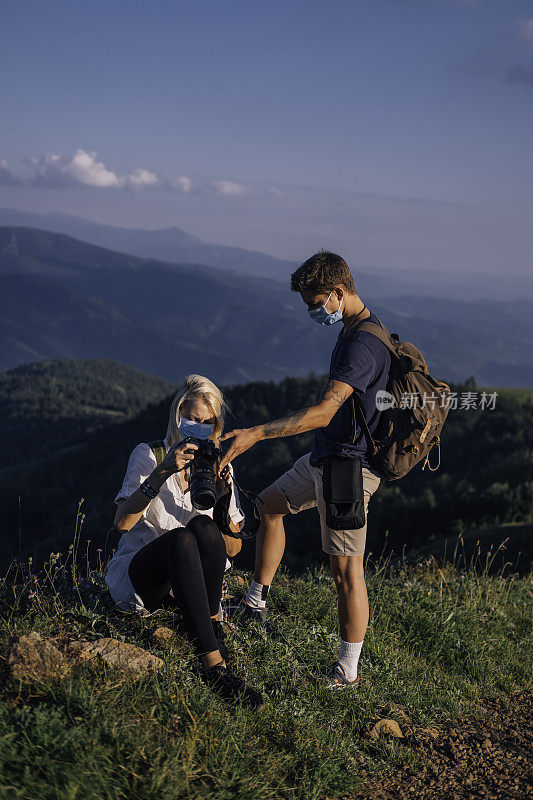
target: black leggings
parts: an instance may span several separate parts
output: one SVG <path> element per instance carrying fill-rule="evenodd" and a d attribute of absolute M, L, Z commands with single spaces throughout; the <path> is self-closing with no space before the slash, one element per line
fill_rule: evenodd
<path fill-rule="evenodd" d="M 216 651 L 219 647 L 213 628 L 211 619 L 219 610 L 226 559 L 226 552 L 224 540 L 218 528 L 211 518 L 205 515 L 197 515 L 185 527 L 177 528 L 166 532 L 140 549 L 129 563 L 129 575 L 135 591 L 140 595 L 146 608 L 151 611 L 161 607 L 162 599 L 172 587 L 174 597 L 182 611 L 185 627 L 199 654 Z"/>

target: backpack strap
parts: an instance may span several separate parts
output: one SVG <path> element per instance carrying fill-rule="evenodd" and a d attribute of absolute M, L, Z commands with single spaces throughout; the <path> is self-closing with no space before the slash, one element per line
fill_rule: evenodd
<path fill-rule="evenodd" d="M 389 350 L 393 354 L 398 358 L 400 358 L 397 352 L 397 347 L 400 341 L 397 334 L 390 334 L 384 325 L 380 322 L 381 327 L 375 323 L 371 322 L 367 318 L 352 327 L 350 326 L 346 332 L 352 333 L 361 330 L 369 332 L 381 340 L 382 342 Z"/>
<path fill-rule="evenodd" d="M 158 464 L 159 466 L 165 457 L 166 452 L 163 440 L 155 440 L 157 441 L 150 442 L 149 445 L 156 459 L 157 466 Z"/>
<path fill-rule="evenodd" d="M 368 318 L 348 329 L 351 333 L 357 330 L 363 330 L 372 334 L 378 338 L 396 358 L 400 358 L 396 348 L 400 341 L 397 334 L 390 334 L 384 324 L 379 320 L 380 325 L 369 321 Z M 354 388 L 351 398 L 352 402 L 352 410 L 355 420 L 363 430 L 372 455 L 377 451 L 377 447 L 370 432 L 362 407 L 361 401 Z"/>
<path fill-rule="evenodd" d="M 357 395 L 355 388 L 351 396 L 352 402 L 352 410 L 356 420 L 363 430 L 372 454 L 373 455 L 378 450 L 371 434 L 365 418 L 360 399 Z"/>
<path fill-rule="evenodd" d="M 366 331 L 377 337 L 397 359 L 401 358 L 397 351 L 400 340 L 397 334 L 390 334 L 384 324 L 379 320 L 379 325 L 370 321 L 367 318 L 349 327 L 346 332 L 352 333 L 361 330 Z M 370 432 L 362 407 L 361 402 L 354 388 L 351 398 L 352 402 L 352 409 L 355 419 L 363 430 L 372 454 L 375 454 L 377 447 Z"/>

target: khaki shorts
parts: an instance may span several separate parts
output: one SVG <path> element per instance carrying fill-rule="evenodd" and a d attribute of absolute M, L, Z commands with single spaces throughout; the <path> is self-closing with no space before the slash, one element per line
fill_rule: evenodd
<path fill-rule="evenodd" d="M 310 452 L 297 460 L 292 468 L 283 474 L 261 494 L 269 506 L 275 506 L 275 511 L 266 513 L 298 513 L 303 510 L 318 507 L 320 517 L 322 550 L 329 555 L 359 556 L 364 554 L 366 538 L 368 505 L 370 498 L 380 485 L 381 476 L 375 471 L 362 466 L 365 513 L 365 524 L 362 528 L 350 530 L 333 530 L 326 525 L 325 518 L 326 514 L 322 486 L 322 467 L 310 465 Z M 279 495 L 279 503 L 273 497 L 273 493 Z"/>

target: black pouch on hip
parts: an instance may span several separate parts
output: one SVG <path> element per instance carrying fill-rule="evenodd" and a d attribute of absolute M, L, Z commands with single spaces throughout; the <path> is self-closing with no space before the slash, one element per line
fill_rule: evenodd
<path fill-rule="evenodd" d="M 363 486 L 362 465 L 360 457 L 348 458 L 334 455 L 325 459 L 323 463 L 323 490 L 326 512 L 326 525 L 333 530 L 353 530 L 361 528 L 365 525 L 365 512 Z"/>

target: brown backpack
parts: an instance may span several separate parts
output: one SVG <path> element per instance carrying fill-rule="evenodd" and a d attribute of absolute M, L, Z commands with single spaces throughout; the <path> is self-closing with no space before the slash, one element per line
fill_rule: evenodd
<path fill-rule="evenodd" d="M 381 329 L 377 324 L 364 320 L 353 328 L 366 331 L 378 337 L 391 352 L 391 364 L 386 391 L 391 395 L 390 404 L 382 410 L 374 437 L 370 433 L 359 398 L 354 391 L 352 395 L 353 411 L 366 436 L 368 447 L 368 458 L 378 471 L 390 482 L 406 475 L 421 459 L 425 459 L 422 469 L 427 465 L 432 472 L 440 467 L 440 436 L 450 408 L 451 388 L 443 381 L 435 380 L 429 373 L 428 366 L 420 351 L 411 343 L 401 341 L 397 334 L 390 334 L 384 325 Z M 429 452 L 436 443 L 438 448 L 438 464 L 432 468 L 429 463 Z M 407 399 L 401 402 L 402 393 Z"/>

